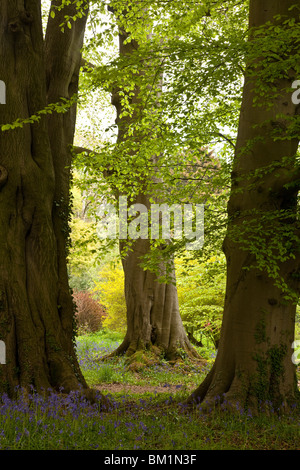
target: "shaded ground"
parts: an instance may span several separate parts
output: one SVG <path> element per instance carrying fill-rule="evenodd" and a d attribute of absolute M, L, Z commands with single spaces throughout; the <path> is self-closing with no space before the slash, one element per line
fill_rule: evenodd
<path fill-rule="evenodd" d="M 123 394 L 131 393 L 135 394 L 152 393 L 158 393 L 156 394 L 165 393 L 176 393 L 182 391 L 192 392 L 195 388 L 195 385 L 193 384 L 178 385 L 166 384 L 160 386 L 156 385 L 139 385 L 116 383 L 103 383 L 92 387 L 101 392 L 108 392 L 109 394 L 120 393 L 125 393 Z M 298 383 L 298 387 L 300 390 L 300 380 Z"/>
<path fill-rule="evenodd" d="M 117 380 L 110 382 L 105 380 L 93 385 L 93 388 L 101 392 L 106 392 L 110 394 L 119 393 L 129 394 L 158 393 L 156 394 L 167 393 L 174 394 L 180 392 L 185 392 L 189 394 L 196 389 L 200 382 L 204 377 L 199 375 L 199 381 L 195 382 L 195 370 L 193 374 L 188 374 L 192 370 L 188 365 L 180 367 L 180 371 L 183 377 L 187 375 L 193 375 L 190 382 L 185 380 L 181 383 L 167 383 L 161 382 L 161 384 L 151 384 L 151 379 L 144 375 L 144 371 L 148 369 L 146 364 L 139 364 L 140 367 L 137 373 L 136 368 L 131 368 L 131 375 L 135 378 L 134 383 L 128 383 L 118 382 Z M 198 365 L 205 365 L 205 361 L 200 361 Z M 300 378 L 298 381 L 298 387 L 300 390 Z M 168 380 L 169 377 L 165 376 L 163 380 Z M 300 375 L 300 371 L 298 368 L 298 378 Z M 149 381 L 149 383 L 145 383 L 145 381 Z M 137 363 L 133 363 L 134 366 Z"/>
<path fill-rule="evenodd" d="M 125 384 L 119 383 L 104 383 L 94 386 L 94 388 L 102 392 L 106 391 L 110 393 L 118 393 L 122 392 L 127 393 L 148 393 L 146 392 L 155 393 L 175 393 L 182 390 L 191 390 L 195 388 L 194 384 L 183 385 L 179 385 L 165 384 L 160 386 L 156 385 L 153 386 L 141 385 Z"/>

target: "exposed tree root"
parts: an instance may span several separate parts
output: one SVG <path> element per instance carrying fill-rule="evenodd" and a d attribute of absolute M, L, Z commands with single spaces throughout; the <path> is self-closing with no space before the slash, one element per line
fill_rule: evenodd
<path fill-rule="evenodd" d="M 201 407 L 201 412 L 209 412 L 216 409 L 233 413 L 247 413 L 252 416 L 262 413 L 268 415 L 271 413 L 286 414 L 297 407 L 300 411 L 300 392 L 295 381 L 295 388 L 294 393 L 285 395 L 280 392 L 280 386 L 274 392 L 269 387 L 269 392 L 260 397 L 257 388 L 257 382 L 253 379 L 245 380 L 245 376 L 239 373 L 228 374 L 217 373 L 216 362 L 204 380 L 200 385 L 187 399 L 184 404 L 188 407 Z"/>
<path fill-rule="evenodd" d="M 145 343 L 145 342 L 139 339 L 140 340 L 129 341 L 125 336 L 125 338 L 118 348 L 109 354 L 98 359 L 104 360 L 115 357 L 125 356 L 129 358 L 133 358 L 137 356 L 143 356 L 146 358 L 152 356 L 154 361 L 157 362 L 162 359 L 166 360 L 170 363 L 174 363 L 178 361 L 187 360 L 198 362 L 203 360 L 195 349 L 189 344 L 183 343 L 177 347 L 173 347 L 169 349 L 153 344 L 150 342 Z"/>

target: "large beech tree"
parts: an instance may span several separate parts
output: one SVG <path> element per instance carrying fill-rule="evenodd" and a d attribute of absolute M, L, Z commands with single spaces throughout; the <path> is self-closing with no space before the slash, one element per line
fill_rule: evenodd
<path fill-rule="evenodd" d="M 150 243 L 149 238 L 138 238 L 131 241 L 128 233 L 130 245 L 128 250 L 127 240 L 120 240 L 120 246 L 125 282 L 125 294 L 127 314 L 127 330 L 124 340 L 113 354 L 126 354 L 130 356 L 139 350 L 151 349 L 157 353 L 162 353 L 170 360 L 175 360 L 181 357 L 183 350 L 190 358 L 197 358 L 198 355 L 187 337 L 180 315 L 173 259 L 161 262 L 159 267 L 160 275 L 172 278 L 173 282 L 160 282 L 157 274 L 142 266 L 144 256 L 150 253 Z M 132 89 L 129 100 L 132 111 L 128 112 L 122 97 L 128 93 L 121 87 L 114 91 L 112 97 L 112 104 L 116 107 L 118 131 L 117 145 L 125 145 L 125 148 L 137 148 L 136 153 L 140 152 L 138 143 L 143 141 L 145 131 L 140 135 L 138 123 L 143 119 L 143 110 L 145 106 L 148 113 L 151 106 L 146 104 L 145 97 L 149 92 L 155 96 L 161 92 L 161 73 L 157 73 L 154 81 L 146 60 L 140 64 L 140 76 L 147 78 L 143 85 L 146 89 L 141 89 L 137 83 Z M 122 59 L 129 58 L 139 50 L 139 44 L 132 34 L 121 26 L 119 36 L 119 53 Z M 134 200 L 128 204 L 142 204 L 150 212 L 151 200 L 147 188 L 151 187 L 148 174 L 143 172 L 136 177 L 140 184 L 138 190 L 134 195 Z M 116 189 L 115 193 L 116 197 L 127 195 L 125 191 Z M 154 165 L 159 157 L 150 155 L 151 164 Z M 129 181 L 128 194 L 132 193 L 132 185 Z M 147 77 L 147 68 L 152 80 Z M 135 150 L 131 150 L 131 154 L 135 157 Z M 138 216 L 138 212 L 132 215 Z"/>
<path fill-rule="evenodd" d="M 6 364 L 0 366 L 0 389 L 13 394 L 16 386 L 27 388 L 32 385 L 38 390 L 63 388 L 65 392 L 80 388 L 90 392 L 78 366 L 73 340 L 73 328 L 74 308 L 67 277 L 66 256 L 68 233 L 69 190 L 70 146 L 73 142 L 76 111 L 76 105 L 69 106 L 65 101 L 59 112 L 55 111 L 51 114 L 41 114 L 39 119 L 10 129 L 6 126 L 0 135 L 1 188 L 0 197 L 1 217 L 0 244 L 0 338 L 6 343 Z M 77 92 L 82 47 L 87 16 L 88 2 L 81 2 L 83 14 L 62 32 L 60 27 L 66 16 L 72 17 L 76 15 L 76 5 L 69 5 L 49 17 L 45 40 L 43 36 L 41 13 L 41 2 L 37 0 L 2 0 L 0 7 L 0 46 L 1 54 L 0 75 L 7 88 L 6 104 L 0 107 L 0 123 L 3 125 L 35 116 L 48 105 L 63 100 L 69 100 Z M 61 1 L 53 0 L 52 8 L 60 5 Z"/>
<path fill-rule="evenodd" d="M 216 401 L 242 407 L 248 406 L 254 411 L 260 410 L 260 404 L 270 400 L 276 408 L 286 405 L 298 396 L 295 366 L 291 358 L 294 335 L 296 304 L 299 288 L 299 230 L 297 218 L 297 198 L 300 174 L 296 156 L 299 139 L 297 129 L 299 107 L 292 102 L 291 84 L 297 77 L 299 55 L 293 39 L 294 29 L 299 26 L 299 4 L 293 0 L 250 0 L 249 24 L 250 28 L 249 51 L 232 176 L 231 194 L 228 205 L 228 228 L 224 246 L 227 262 L 227 283 L 223 322 L 218 352 L 215 362 L 209 374 L 187 401 L 196 400 L 210 405 Z M 290 8 L 296 3 L 296 8 Z"/>

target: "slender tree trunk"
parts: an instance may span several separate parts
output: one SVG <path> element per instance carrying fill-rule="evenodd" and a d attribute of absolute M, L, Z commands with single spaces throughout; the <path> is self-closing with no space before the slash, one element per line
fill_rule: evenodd
<path fill-rule="evenodd" d="M 69 162 L 66 147 L 72 140 L 75 108 L 65 115 L 49 119 L 43 114 L 39 122 L 1 133 L 0 138 L 1 179 L 0 198 L 0 264 L 0 337 L 6 344 L 6 364 L 0 366 L 0 389 L 13 395 L 16 386 L 27 388 L 33 385 L 38 391 L 50 388 L 67 392 L 81 387 L 88 392 L 88 388 L 79 368 L 72 339 L 73 308 L 66 277 L 65 239 L 60 232 L 66 224 L 57 209 L 60 197 L 68 199 L 68 173 L 64 166 Z M 0 124 L 10 123 L 19 118 L 27 118 L 45 108 L 46 103 L 61 97 L 69 98 L 78 77 L 79 65 L 79 49 L 82 42 L 85 20 L 77 24 L 74 30 L 66 31 L 65 36 L 55 29 L 62 19 L 50 20 L 46 43 L 47 68 L 45 60 L 40 5 L 39 1 L 2 0 L 0 7 L 0 46 L 1 54 L 0 75 L 7 85 L 7 104 L 0 108 Z M 54 38 L 57 33 L 61 39 Z"/>
<path fill-rule="evenodd" d="M 150 251 L 150 244 L 148 239 L 140 238 L 134 241 L 130 249 L 122 260 L 125 280 L 125 295 L 127 311 L 127 332 L 124 340 L 114 354 L 123 354 L 132 355 L 138 350 L 144 350 L 156 346 L 159 352 L 163 354 L 170 360 L 175 360 L 182 356 L 182 351 L 192 358 L 198 358 L 196 351 L 188 339 L 180 316 L 173 260 L 169 259 L 168 264 L 160 266 L 161 276 L 168 271 L 175 282 L 167 284 L 159 282 L 155 274 L 141 268 L 142 257 Z M 131 123 L 136 119 L 140 119 L 139 111 L 135 112 L 132 117 L 121 116 L 122 110 L 120 95 L 118 91 L 113 94 L 112 103 L 116 107 L 117 115 L 116 122 L 118 126 L 118 142 L 122 143 L 125 139 L 130 139 L 126 134 Z M 121 55 L 129 55 L 138 49 L 139 45 L 134 39 L 127 43 L 128 34 L 121 31 L 119 36 L 120 50 Z M 136 197 L 135 204 L 142 204 L 149 209 L 150 205 L 149 198 L 143 189 L 145 182 L 141 181 L 140 185 L 141 191 Z M 139 91 L 137 87 L 131 99 L 133 104 L 138 105 L 139 101 Z M 122 255 L 125 242 L 120 241 L 120 250 Z M 133 135 L 135 142 L 139 139 L 138 135 Z M 120 197 L 119 192 L 115 196 Z"/>
<path fill-rule="evenodd" d="M 267 250 L 277 233 L 284 233 L 285 228 L 298 235 L 296 217 L 299 174 L 294 161 L 299 139 L 289 138 L 286 121 L 277 116 L 294 116 L 297 111 L 291 99 L 292 94 L 287 91 L 293 80 L 291 71 L 291 79 L 281 79 L 276 82 L 278 90 L 282 90 L 280 96 L 274 99 L 272 108 L 254 106 L 255 80 L 246 74 L 234 165 L 232 175 L 232 189 L 228 206 L 229 224 L 224 246 L 227 262 L 227 283 L 222 330 L 217 357 L 210 373 L 188 400 L 213 403 L 216 399 L 231 406 L 250 407 L 254 413 L 260 409 L 260 403 L 269 400 L 278 408 L 294 399 L 297 394 L 295 367 L 291 358 L 296 306 L 292 301 L 285 300 L 282 289 L 276 286 L 274 281 L 265 270 L 250 267 L 256 262 L 256 258 L 249 248 L 253 240 L 249 231 L 243 244 L 232 236 L 234 231 L 243 230 L 245 225 L 252 226 L 261 240 L 261 252 L 256 256 L 270 256 Z M 296 11 L 288 9 L 295 1 L 250 0 L 250 27 L 259 26 L 273 20 L 274 15 L 281 14 L 292 18 Z M 279 272 L 289 288 L 295 292 L 299 291 L 299 255 L 299 247 L 295 241 L 283 236 L 282 246 L 289 242 L 291 251 L 296 258 L 278 262 Z M 258 224 L 263 224 L 265 214 L 271 215 L 283 210 L 288 211 L 289 217 L 270 218 L 260 230 Z M 254 171 L 270 166 L 274 161 L 280 164 L 271 171 L 261 171 L 258 176 Z M 281 129 L 281 139 L 276 141 L 272 137 L 274 129 Z M 250 151 L 245 145 L 251 141 Z M 298 184 L 284 186 L 294 181 Z"/>

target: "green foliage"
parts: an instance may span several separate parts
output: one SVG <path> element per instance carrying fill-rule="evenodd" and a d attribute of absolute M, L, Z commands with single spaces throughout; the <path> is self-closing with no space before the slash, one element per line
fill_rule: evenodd
<path fill-rule="evenodd" d="M 51 103 L 46 106 L 35 114 L 30 116 L 27 118 L 18 118 L 11 123 L 3 124 L 0 128 L 2 132 L 6 132 L 18 128 L 23 128 L 27 124 L 32 124 L 40 122 L 43 116 L 48 115 L 54 113 L 63 114 L 69 111 L 69 110 L 77 101 L 77 95 L 73 95 L 70 99 L 62 98 L 60 102 L 55 103 Z"/>
<path fill-rule="evenodd" d="M 124 290 L 124 274 L 120 262 L 114 265 L 110 263 L 103 267 L 98 274 L 98 280 L 95 280 L 95 286 L 94 290 L 100 302 L 106 307 L 107 315 L 104 321 L 104 327 L 119 332 L 126 332 L 126 306 Z"/>
<path fill-rule="evenodd" d="M 70 284 L 73 289 L 82 290 L 93 290 L 95 285 L 94 281 L 97 277 L 101 266 L 105 265 L 116 257 L 115 240 L 112 244 L 107 244 L 106 240 L 101 240 L 98 235 L 97 220 L 94 213 L 90 214 L 89 207 L 94 194 L 92 188 L 87 194 L 81 187 L 79 174 L 75 174 L 73 179 L 72 194 L 73 205 L 72 208 L 72 217 L 70 223 L 70 238 L 71 242 L 68 257 Z"/>
<path fill-rule="evenodd" d="M 97 257 L 100 247 L 100 241 L 96 235 L 96 228 L 94 220 L 89 218 L 85 213 L 85 200 L 82 195 L 81 191 L 76 184 L 78 178 L 75 174 L 74 183 L 72 189 L 72 197 L 73 201 L 72 216 L 70 223 L 70 245 L 68 257 L 69 274 L 70 278 L 70 284 L 73 289 L 82 290 L 88 290 L 93 288 L 93 279 L 96 274 L 98 268 L 96 267 Z"/>
<path fill-rule="evenodd" d="M 256 106 L 266 105 L 283 91 L 277 85 L 279 80 L 289 77 L 290 70 L 299 71 L 299 62 L 296 52 L 300 26 L 294 18 L 278 22 L 248 31 L 248 1 L 215 1 L 191 2 L 153 2 L 142 10 L 139 2 L 117 0 L 111 3 L 114 13 L 99 16 L 100 6 L 96 4 L 92 7 L 90 27 L 96 32 L 86 43 L 85 56 L 96 64 L 86 80 L 86 94 L 100 90 L 110 93 L 119 93 L 123 116 L 126 120 L 122 140 L 117 140 L 116 125 L 110 127 L 110 139 L 93 141 L 94 154 L 80 157 L 76 164 L 85 173 L 87 186 L 97 181 L 99 194 L 111 194 L 112 187 L 132 198 L 141 190 L 170 204 L 176 202 L 205 203 L 206 223 L 205 234 L 208 250 L 219 251 L 226 224 L 226 204 L 229 192 L 231 163 L 234 153 L 246 63 L 247 73 L 256 78 Z M 227 234 L 240 243 L 253 257 L 253 266 L 265 272 L 284 293 L 287 300 L 294 298 L 278 271 L 278 265 L 293 256 L 300 242 L 290 227 L 280 225 L 280 219 L 290 216 L 285 209 L 284 213 L 272 212 L 252 214 L 251 222 L 237 228 L 238 233 Z M 284 125 L 273 126 L 271 132 L 274 139 L 290 139 L 299 136 L 299 116 L 285 117 Z M 154 243 L 145 264 L 152 271 L 158 266 L 163 251 L 167 255 L 182 251 L 182 244 L 173 242 L 167 250 L 160 250 Z M 120 28 L 127 33 L 127 44 L 135 41 L 134 52 L 119 56 L 114 41 Z M 220 165 L 218 169 L 203 168 L 207 160 L 206 150 L 213 152 Z M 260 179 L 265 171 L 272 175 L 274 168 L 272 163 L 269 168 L 258 168 L 256 177 Z M 109 172 L 105 182 L 99 176 L 99 170 Z M 197 168 L 195 174 L 186 172 L 189 165 Z M 246 146 L 251 148 L 254 142 L 247 142 Z M 246 187 L 240 191 L 247 191 L 252 188 Z M 202 252 L 197 255 L 202 262 Z M 163 76 L 163 89 L 160 83 Z"/>
<path fill-rule="evenodd" d="M 115 251 L 108 253 L 105 247 L 105 241 L 100 240 L 97 234 L 97 221 L 94 216 L 89 216 L 88 206 L 92 199 L 83 195 L 78 175 L 75 175 L 72 191 L 73 197 L 73 215 L 71 223 L 71 239 L 72 243 L 69 255 L 69 265 L 70 283 L 72 288 L 78 291 L 93 291 L 93 295 L 97 298 L 98 302 L 105 306 L 107 314 L 103 321 L 104 327 L 123 332 L 126 328 L 126 308 L 124 292 L 124 276 L 120 261 L 115 261 L 118 256 Z M 91 295 L 87 292 L 80 295 Z M 90 196 L 94 195 L 90 189 Z"/>
<path fill-rule="evenodd" d="M 225 285 L 226 277 L 224 256 L 219 255 L 210 258 L 206 261 L 200 264 L 196 261 L 190 260 L 185 261 L 181 259 L 176 260 L 177 286 L 180 310 L 181 316 L 186 330 L 192 334 L 199 342 L 204 338 L 208 339 L 217 347 L 222 319 L 223 308 L 225 292 Z"/>
<path fill-rule="evenodd" d="M 75 2 L 77 11 L 75 15 L 70 16 L 68 15 L 64 15 L 64 21 L 60 25 L 61 31 L 64 32 L 66 25 L 70 29 L 72 29 L 72 24 L 79 18 L 81 18 L 86 15 L 88 10 L 89 2 L 85 0 L 61 0 L 61 3 L 56 5 L 52 2 L 51 7 L 50 14 L 51 18 L 55 18 L 57 12 L 62 10 L 69 5 Z"/>
<path fill-rule="evenodd" d="M 108 139 L 96 138 L 91 143 L 92 153 L 83 153 L 75 159 L 75 165 L 84 177 L 85 187 L 89 188 L 92 184 L 96 187 L 95 201 L 104 195 L 113 203 L 112 192 L 126 194 L 131 201 L 138 193 L 145 192 L 151 201 L 156 199 L 169 203 L 204 203 L 211 219 L 206 236 L 217 245 L 223 234 L 228 193 L 230 164 L 234 144 L 229 134 L 236 130 L 241 93 L 241 65 L 246 25 L 245 5 L 242 1 L 237 9 L 235 2 L 229 2 L 225 8 L 221 2 L 207 1 L 191 6 L 176 2 L 166 5 L 156 1 L 142 11 L 139 2 L 116 1 L 111 4 L 115 14 L 97 15 L 97 4 L 92 7 L 90 25 L 94 35 L 86 41 L 85 56 L 96 65 L 85 77 L 86 97 L 102 91 L 118 95 L 121 105 L 122 139 L 117 139 L 116 126 L 110 126 Z M 137 45 L 130 54 L 122 55 L 113 46 L 112 34 L 117 34 L 119 26 L 129 35 L 125 42 L 129 44 L 134 41 Z M 145 259 L 145 265 L 153 271 L 158 264 L 163 250 L 153 244 L 149 259 Z M 180 243 L 172 243 L 170 250 L 178 251 L 182 249 Z M 211 151 L 220 143 L 218 154 L 212 155 Z M 108 58 L 105 51 L 113 49 L 113 53 Z M 163 73 L 163 91 L 160 85 Z M 235 51 L 229 52 L 229 44 Z"/>
<path fill-rule="evenodd" d="M 93 284 L 93 278 L 96 273 L 96 267 L 95 265 L 97 257 L 97 248 L 98 242 L 95 236 L 95 230 L 92 222 L 85 222 L 79 218 L 77 219 L 73 219 L 71 223 L 71 237 L 72 243 L 69 256 L 69 263 L 70 281 L 72 288 L 87 289 L 91 288 Z"/>

